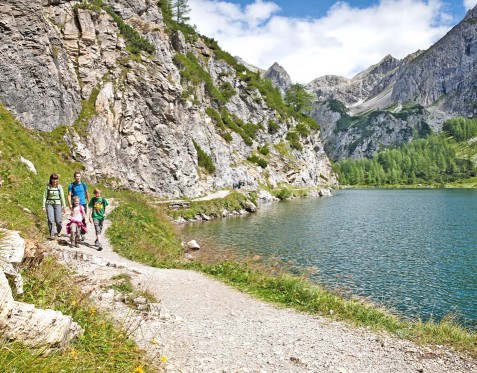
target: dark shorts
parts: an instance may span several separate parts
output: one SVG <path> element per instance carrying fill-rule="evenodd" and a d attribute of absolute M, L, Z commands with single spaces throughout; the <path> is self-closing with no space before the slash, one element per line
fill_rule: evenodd
<path fill-rule="evenodd" d="M 102 232 L 103 226 L 103 220 L 93 220 L 93 222 L 95 229 L 96 234 L 98 235 Z"/>

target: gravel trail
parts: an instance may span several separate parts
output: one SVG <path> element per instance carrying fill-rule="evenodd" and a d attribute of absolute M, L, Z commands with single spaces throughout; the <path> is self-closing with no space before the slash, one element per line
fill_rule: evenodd
<path fill-rule="evenodd" d="M 163 369 L 169 372 L 333 372 L 339 373 L 404 372 L 442 373 L 447 372 L 477 372 L 477 359 L 437 347 L 421 347 L 407 341 L 365 329 L 353 328 L 344 323 L 266 304 L 204 275 L 191 271 L 154 268 L 130 261 L 113 252 L 107 240 L 103 239 L 103 251 L 97 251 L 93 245 L 95 239 L 93 226 L 89 223 L 91 230 L 86 237 L 86 241 L 78 249 L 65 246 L 64 239 L 48 243 L 62 261 L 87 278 L 90 283 L 84 286 L 95 288 L 94 296 L 98 306 L 108 311 L 131 335 L 141 347 L 157 359 L 161 356 L 168 357 Z M 133 311 L 99 286 L 118 273 L 129 273 L 138 288 L 152 292 L 159 301 L 159 311 L 155 313 Z M 105 220 L 105 229 L 111 222 Z"/>

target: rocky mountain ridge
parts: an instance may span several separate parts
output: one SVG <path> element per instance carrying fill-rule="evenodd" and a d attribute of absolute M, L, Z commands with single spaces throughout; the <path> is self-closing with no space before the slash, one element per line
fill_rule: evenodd
<path fill-rule="evenodd" d="M 289 132 L 296 133 L 297 120 L 271 107 L 265 93 L 249 82 L 247 73 L 237 71 L 233 63 L 219 57 L 214 47 L 203 40 L 180 32 L 168 33 L 164 18 L 156 3 L 149 0 L 89 1 L 47 0 L 40 2 L 6 0 L 0 6 L 0 101 L 29 128 L 47 132 L 61 127 L 76 159 L 86 166 L 85 172 L 94 182 L 102 180 L 114 185 L 151 192 L 161 196 L 196 196 L 241 182 L 255 189 L 260 184 L 275 187 L 283 183 L 303 186 L 330 185 L 336 182 L 317 130 L 300 137 L 301 148 L 291 146 L 287 138 Z M 123 36 L 133 29 L 133 37 L 152 47 L 154 52 L 132 53 L 128 39 Z M 215 171 L 211 173 L 200 167 L 198 157 L 201 150 L 215 165 Z"/>
<path fill-rule="evenodd" d="M 310 114 L 321 124 L 326 151 L 334 161 L 346 157 L 358 158 L 370 157 L 383 148 L 409 142 L 416 136 L 441 129 L 444 121 L 449 118 L 459 116 L 471 117 L 477 114 L 477 67 L 475 63 L 477 56 L 477 7 L 468 12 L 464 19 L 426 51 L 416 51 L 400 61 L 389 55 L 379 62 L 350 79 L 337 76 L 326 76 L 318 78 L 306 85 L 307 89 L 316 95 L 317 99 Z M 345 108 L 335 110 L 328 100 L 339 100 Z"/>

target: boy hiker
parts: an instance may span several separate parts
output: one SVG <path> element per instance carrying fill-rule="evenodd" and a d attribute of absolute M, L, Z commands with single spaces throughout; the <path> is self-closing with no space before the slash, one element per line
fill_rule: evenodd
<path fill-rule="evenodd" d="M 102 250 L 101 244 L 99 240 L 99 237 L 102 231 L 104 218 L 105 218 L 106 208 L 108 204 L 107 200 L 101 196 L 101 190 L 96 188 L 93 193 L 94 193 L 94 197 L 89 201 L 90 212 L 89 217 L 89 222 L 93 222 L 95 227 L 96 237 L 95 245 L 98 249 L 98 251 Z"/>
<path fill-rule="evenodd" d="M 78 171 L 74 171 L 74 178 L 76 180 L 69 184 L 68 189 L 68 203 L 71 210 L 72 206 L 72 197 L 78 196 L 80 200 L 80 205 L 82 206 L 86 214 L 87 212 L 87 205 L 90 201 L 90 197 L 87 186 L 85 182 L 81 181 L 81 173 Z M 83 223 L 86 227 L 86 220 L 83 220 Z M 82 234 L 82 239 L 84 242 L 84 237 Z"/>

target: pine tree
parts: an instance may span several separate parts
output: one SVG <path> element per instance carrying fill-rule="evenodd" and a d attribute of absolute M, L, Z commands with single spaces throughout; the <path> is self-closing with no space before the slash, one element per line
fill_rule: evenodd
<path fill-rule="evenodd" d="M 311 102 L 314 98 L 313 94 L 309 93 L 302 84 L 297 83 L 290 86 L 286 92 L 284 100 L 286 104 L 290 106 L 297 112 L 301 112 L 304 110 L 311 110 Z"/>
<path fill-rule="evenodd" d="M 188 0 L 170 0 L 170 6 L 174 20 L 178 23 L 187 23 L 190 19 L 191 18 L 187 15 L 189 14 L 191 10 L 189 5 L 188 4 Z"/>

